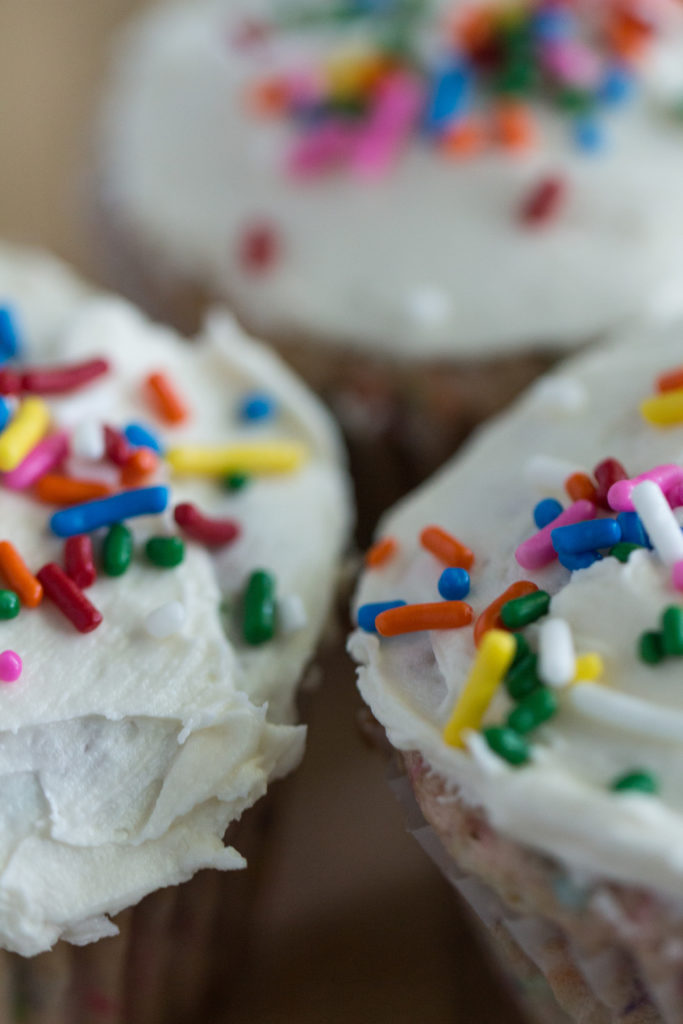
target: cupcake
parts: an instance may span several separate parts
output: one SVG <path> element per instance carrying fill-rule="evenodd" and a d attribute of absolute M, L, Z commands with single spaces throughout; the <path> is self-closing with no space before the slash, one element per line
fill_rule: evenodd
<path fill-rule="evenodd" d="M 268 784 L 293 769 L 302 755 L 305 729 L 296 723 L 296 687 L 326 624 L 350 517 L 346 477 L 336 432 L 315 399 L 270 353 L 244 336 L 226 316 L 212 316 L 192 348 L 118 298 L 96 293 L 49 257 L 0 246 L 1 480 L 0 611 L 5 638 L 0 655 L 0 772 L 3 794 L 3 852 L 0 882 L 0 1021 L 187 1021 L 206 1017 L 206 1000 L 220 971 L 224 996 L 243 940 L 241 915 L 253 872 L 232 874 L 260 844 L 258 817 L 241 815 L 265 794 Z"/>
<path fill-rule="evenodd" d="M 683 80 L 683 13 L 673 0 L 477 2 L 306 2 L 245 4 L 230 0 L 158 4 L 129 28 L 118 49 L 100 134 L 100 193 L 113 257 L 110 269 L 120 283 L 163 317 L 191 323 L 209 296 L 225 299 L 250 330 L 276 344 L 314 387 L 330 399 L 353 440 L 364 445 L 363 502 L 382 480 L 381 500 L 424 478 L 478 420 L 498 409 L 554 359 L 651 307 L 681 306 L 683 132 L 679 119 Z"/>
<path fill-rule="evenodd" d="M 403 760 L 407 779 L 425 819 L 417 832 L 454 884 L 475 909 L 502 958 L 515 969 L 531 1020 L 634 1024 L 678 1024 L 683 1018 L 683 892 L 681 771 L 683 763 L 683 709 L 680 686 L 683 649 L 683 370 L 680 366 L 682 324 L 635 327 L 616 341 L 575 358 L 533 385 L 510 410 L 486 427 L 435 477 L 383 519 L 356 597 L 356 628 L 350 641 L 362 695 Z"/>

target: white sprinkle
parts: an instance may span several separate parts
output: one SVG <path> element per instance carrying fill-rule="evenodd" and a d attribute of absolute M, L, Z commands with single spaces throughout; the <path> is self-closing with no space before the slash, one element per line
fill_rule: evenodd
<path fill-rule="evenodd" d="M 302 598 L 297 594 L 289 594 L 280 597 L 277 603 L 277 617 L 278 631 L 284 635 L 289 635 L 302 629 L 307 625 L 308 615 Z"/>
<path fill-rule="evenodd" d="M 415 288 L 409 293 L 407 300 L 409 312 L 415 322 L 427 327 L 436 327 L 445 323 L 451 311 L 451 302 L 447 294 L 441 290 L 431 285 L 423 285 Z"/>
<path fill-rule="evenodd" d="M 550 686 L 558 688 L 566 686 L 573 680 L 575 674 L 576 662 L 573 640 L 569 625 L 566 620 L 559 618 L 545 618 L 540 625 L 538 639 L 539 650 L 538 665 L 538 673 L 541 681 Z"/>
<path fill-rule="evenodd" d="M 683 713 L 670 707 L 657 706 L 648 701 L 615 691 L 595 683 L 583 682 L 577 684 L 568 691 L 568 699 L 578 712 L 586 716 L 603 723 L 610 727 L 658 739 L 679 742 L 683 741 Z"/>
<path fill-rule="evenodd" d="M 97 461 L 105 455 L 105 441 L 103 427 L 101 423 L 93 419 L 86 419 L 79 423 L 74 429 L 71 440 L 71 452 L 75 457 L 88 460 Z"/>
<path fill-rule="evenodd" d="M 163 605 L 154 610 L 147 615 L 144 623 L 146 631 L 156 639 L 164 639 L 180 631 L 185 619 L 185 608 L 180 602 L 174 601 Z"/>
<path fill-rule="evenodd" d="M 571 462 L 542 454 L 538 454 L 530 457 L 524 466 L 523 473 L 525 479 L 544 493 L 551 491 L 562 494 L 567 477 L 577 472 L 583 472 L 582 468 Z"/>
<path fill-rule="evenodd" d="M 541 379 L 536 385 L 533 393 L 538 406 L 543 410 L 551 414 L 570 415 L 579 413 L 585 408 L 587 401 L 587 393 L 585 387 L 577 380 L 570 377 L 552 376 Z"/>
<path fill-rule="evenodd" d="M 640 517 L 654 547 L 661 560 L 667 565 L 672 565 L 683 559 L 683 535 L 679 524 L 669 504 L 660 487 L 653 480 L 646 480 L 635 486 L 632 492 L 633 506 Z"/>
<path fill-rule="evenodd" d="M 120 474 L 117 466 L 104 462 L 98 462 L 70 457 L 65 462 L 64 467 L 67 474 L 76 478 L 99 482 L 117 488 L 120 483 Z"/>

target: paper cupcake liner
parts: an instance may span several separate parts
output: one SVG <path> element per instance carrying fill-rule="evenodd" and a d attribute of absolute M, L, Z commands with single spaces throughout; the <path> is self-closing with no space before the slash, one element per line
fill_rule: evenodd
<path fill-rule="evenodd" d="M 51 951 L 29 959 L 5 952 L 0 955 L 0 1024 L 195 1024 L 228 1007 L 232 989 L 242 971 L 249 948 L 251 910 L 258 889 L 266 839 L 273 813 L 273 797 L 266 797 L 228 832 L 226 842 L 236 845 L 249 861 L 246 870 L 233 872 L 202 871 L 185 884 L 160 890 L 114 918 L 120 934 L 80 948 L 61 941 Z"/>
<path fill-rule="evenodd" d="M 471 909 L 489 950 L 511 984 L 512 995 L 532 1024 L 680 1024 L 683 1019 L 683 972 L 680 965 L 680 939 L 671 938 L 670 958 L 666 956 L 666 943 L 646 941 L 646 924 L 633 932 L 630 944 L 625 930 L 621 942 L 600 940 L 587 944 L 585 928 L 579 936 L 566 927 L 559 904 L 557 916 L 532 913 L 511 907 L 493 887 L 472 871 L 461 867 L 450 855 L 433 827 L 424 818 L 409 778 L 395 769 L 389 784 L 403 808 L 408 829 Z M 610 899 L 607 888 L 599 894 L 605 905 Z M 603 904 L 600 911 L 609 915 L 610 908 Z M 615 901 L 612 912 L 621 913 Z"/>

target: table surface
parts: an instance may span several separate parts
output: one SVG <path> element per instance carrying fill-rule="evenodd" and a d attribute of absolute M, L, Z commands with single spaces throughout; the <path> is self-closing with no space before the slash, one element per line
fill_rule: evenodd
<path fill-rule="evenodd" d="M 403 826 L 402 815 L 389 790 L 381 758 L 362 744 L 354 719 L 359 706 L 351 666 L 340 647 L 332 668 L 311 701 L 309 747 L 301 770 L 280 785 L 283 805 L 272 841 L 270 876 L 259 908 L 253 962 L 230 1014 L 231 1024 L 248 1020 L 254 1024 L 360 1021 L 433 1024 L 519 1024 L 519 1018 L 478 947 L 469 922 L 449 888 Z M 140 4 L 132 0 L 2 0 L 0 7 L 0 237 L 50 247 L 92 277 L 93 236 L 86 214 L 93 116 L 99 97 L 111 32 Z"/>

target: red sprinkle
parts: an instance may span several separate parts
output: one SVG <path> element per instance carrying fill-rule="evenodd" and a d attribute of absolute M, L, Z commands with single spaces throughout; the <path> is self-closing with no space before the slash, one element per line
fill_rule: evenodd
<path fill-rule="evenodd" d="M 181 503 L 174 508 L 174 518 L 179 527 L 189 536 L 195 540 L 209 547 L 218 547 L 226 545 L 232 542 L 240 535 L 241 529 L 238 523 L 229 519 L 213 519 L 206 516 L 192 503 Z"/>
<path fill-rule="evenodd" d="M 102 623 L 102 614 L 91 603 L 72 579 L 55 563 L 48 563 L 39 570 L 37 577 L 43 586 L 44 593 L 71 622 L 80 633 L 89 633 Z"/>
<path fill-rule="evenodd" d="M 0 394 L 5 395 L 16 395 L 20 393 L 22 385 L 22 376 L 18 371 L 7 368 L 0 370 Z"/>
<path fill-rule="evenodd" d="M 130 459 L 136 451 L 123 434 L 119 431 L 112 427 L 105 425 L 104 429 L 105 447 L 105 453 L 108 460 L 118 466 L 124 466 Z"/>
<path fill-rule="evenodd" d="M 65 543 L 64 552 L 64 559 L 66 574 L 79 588 L 84 589 L 91 585 L 95 582 L 96 576 L 92 539 L 89 535 L 76 535 L 68 538 Z"/>
<path fill-rule="evenodd" d="M 271 269 L 278 261 L 281 250 L 281 245 L 278 233 L 272 225 L 266 222 L 252 224 L 246 228 L 239 241 L 239 259 L 243 269 L 251 273 L 262 273 Z"/>
<path fill-rule="evenodd" d="M 21 392 L 45 395 L 65 393 L 76 390 L 109 371 L 109 362 L 101 357 L 84 362 L 52 367 L 29 369 L 21 373 Z"/>
<path fill-rule="evenodd" d="M 617 482 L 628 478 L 628 474 L 622 464 L 617 460 L 613 458 L 607 458 L 597 465 L 593 470 L 593 474 L 597 483 L 596 492 L 594 500 L 601 508 L 611 511 L 611 507 L 607 499 L 607 495 L 612 485 Z"/>
<path fill-rule="evenodd" d="M 548 177 L 536 185 L 524 202 L 521 211 L 521 221 L 528 226 L 537 226 L 548 222 L 556 216 L 566 196 L 566 185 L 563 179 L 556 177 Z"/>
<path fill-rule="evenodd" d="M 656 380 L 655 386 L 658 393 L 662 393 L 683 388 L 683 367 L 678 367 L 660 375 Z"/>

